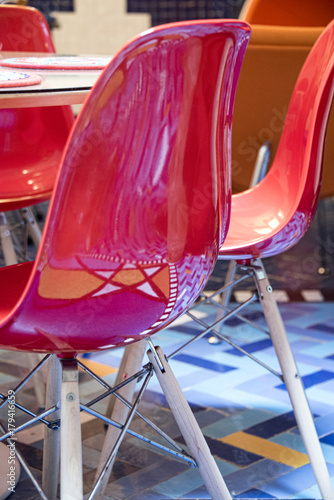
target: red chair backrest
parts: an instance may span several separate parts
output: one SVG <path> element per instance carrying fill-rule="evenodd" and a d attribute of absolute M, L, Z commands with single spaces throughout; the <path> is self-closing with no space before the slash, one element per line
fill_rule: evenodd
<path fill-rule="evenodd" d="M 286 218 L 292 217 L 291 226 L 298 220 L 298 233 L 304 234 L 311 222 L 316 209 L 321 185 L 323 152 L 326 129 L 334 91 L 334 20 L 328 26 L 319 38 L 306 60 L 297 80 L 290 102 L 282 135 L 274 162 L 267 176 L 274 192 L 278 178 L 282 189 L 282 213 Z"/>
<path fill-rule="evenodd" d="M 178 23 L 155 28 L 135 38 L 117 54 L 96 83 L 78 118 L 69 142 L 51 207 L 42 244 L 26 294 L 6 330 L 2 330 L 1 342 L 18 348 L 23 339 L 40 350 L 70 353 L 123 345 L 152 334 L 177 317 L 199 295 L 215 265 L 218 249 L 229 219 L 230 195 L 230 142 L 234 94 L 242 60 L 249 38 L 249 26 L 243 23 L 220 20 Z"/>

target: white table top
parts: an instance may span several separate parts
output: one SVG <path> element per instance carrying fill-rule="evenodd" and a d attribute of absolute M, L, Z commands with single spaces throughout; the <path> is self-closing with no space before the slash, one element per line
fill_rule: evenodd
<path fill-rule="evenodd" d="M 43 79 L 40 84 L 22 87 L 0 88 L 0 109 L 9 108 L 16 108 L 42 106 L 51 106 L 83 103 L 91 88 L 93 86 L 102 70 L 79 70 L 59 69 L 45 70 L 35 69 L 29 70 L 20 68 L 17 70 L 29 74 L 37 74 Z M 24 53 L 0 52 L 1 59 L 25 56 L 36 56 L 36 53 L 30 54 Z M 13 71 L 16 68 L 11 68 L 1 67 L 1 70 Z M 40 54 L 42 56 L 51 54 Z"/>

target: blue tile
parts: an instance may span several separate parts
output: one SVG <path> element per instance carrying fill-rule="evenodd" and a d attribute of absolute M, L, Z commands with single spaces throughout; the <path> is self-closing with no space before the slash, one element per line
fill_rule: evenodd
<path fill-rule="evenodd" d="M 188 402 L 196 402 L 201 405 L 207 407 L 220 409 L 229 413 L 245 409 L 245 405 L 242 404 L 242 402 L 235 404 L 229 399 L 227 394 L 225 398 L 209 393 L 203 391 L 203 392 L 196 390 L 192 389 L 190 390 L 185 390 L 183 391 Z"/>
<path fill-rule="evenodd" d="M 296 355 L 296 359 L 299 367 L 301 363 L 310 366 L 319 367 L 319 368 L 334 372 L 334 361 L 329 358 L 331 357 L 313 357 L 311 351 L 308 355 L 300 352 Z"/>
<path fill-rule="evenodd" d="M 180 354 L 173 357 L 173 359 L 179 361 L 210 370 L 222 373 L 225 373 L 232 370 L 236 369 L 233 367 L 218 363 L 212 362 L 208 360 L 198 357 L 192 356 L 185 354 Z"/>
<path fill-rule="evenodd" d="M 298 500 L 312 499 L 317 500 L 322 498 L 318 485 L 315 485 L 311 487 L 301 491 L 297 493 L 290 497 L 291 499 Z M 331 481 L 331 482 L 333 490 L 334 490 L 334 479 L 332 476 Z"/>
<path fill-rule="evenodd" d="M 249 408 L 261 408 L 279 414 L 284 413 L 291 410 L 291 404 L 288 397 L 286 398 L 286 402 L 272 397 L 272 395 L 262 395 L 254 393 L 247 391 L 241 391 L 237 389 L 230 389 L 226 395 L 230 400 L 232 404 L 242 405 Z"/>
<path fill-rule="evenodd" d="M 293 468 L 286 465 L 268 459 L 264 459 L 249 466 L 249 467 L 241 469 L 224 477 L 226 483 L 229 490 L 233 496 L 242 493 L 251 489 L 259 489 L 267 493 L 269 491 L 263 489 L 262 485 L 293 471 Z M 269 492 L 272 496 L 276 496 L 273 492 Z M 283 496 L 279 498 L 286 498 Z"/>
<path fill-rule="evenodd" d="M 321 384 L 321 383 L 334 378 L 334 373 L 326 370 L 321 370 L 309 375 L 307 375 L 302 377 L 305 389 L 317 384 Z M 280 389 L 286 390 L 285 384 L 281 384 L 276 386 L 279 390 Z"/>
<path fill-rule="evenodd" d="M 302 352 L 305 354 L 309 354 L 314 358 L 318 357 L 323 358 L 328 356 L 334 353 L 334 340 L 329 341 L 331 342 L 322 343 L 318 343 L 318 345 L 305 348 Z"/>
<path fill-rule="evenodd" d="M 281 476 L 261 486 L 261 489 L 266 492 L 279 498 L 285 498 L 290 496 L 296 492 L 296 486 L 303 489 L 309 488 L 315 485 L 316 481 L 310 464 L 306 464 L 306 465 L 299 468 L 291 471 L 287 474 Z M 334 465 L 328 463 L 328 468 L 332 476 L 334 473 Z"/>
<path fill-rule="evenodd" d="M 245 351 L 249 353 L 253 353 L 261 350 L 266 349 L 269 347 L 272 347 L 272 343 L 271 340 L 262 340 L 260 341 L 248 344 L 242 344 L 241 346 Z M 244 356 L 244 354 L 239 351 L 235 348 L 233 348 L 227 351 L 227 352 L 234 355 L 239 356 Z"/>
<path fill-rule="evenodd" d="M 273 496 L 258 489 L 251 489 L 247 491 L 238 495 L 234 496 L 234 498 L 249 499 L 253 498 L 257 499 L 258 498 L 267 499 L 278 498 Z"/>
<path fill-rule="evenodd" d="M 334 432 L 331 433 L 321 438 L 320 441 L 323 443 L 330 444 L 328 445 L 334 446 Z"/>
<path fill-rule="evenodd" d="M 289 324 L 288 326 L 289 334 L 300 335 L 298 336 L 306 338 L 310 338 L 313 340 L 316 338 L 318 342 L 322 341 L 323 342 L 333 341 L 333 336 L 330 334 L 326 332 L 319 331 L 313 330 L 296 325 L 293 325 Z"/>
<path fill-rule="evenodd" d="M 315 424 L 318 435 L 321 437 L 330 433 L 334 431 L 334 413 L 330 413 L 330 414 L 323 416 L 319 417 L 315 420 Z"/>
<path fill-rule="evenodd" d="M 313 326 L 309 329 L 316 330 L 328 333 L 334 334 L 334 327 L 328 324 L 320 324 L 322 323 L 318 324 L 312 325 Z"/>
<path fill-rule="evenodd" d="M 293 411 L 280 415 L 257 424 L 244 430 L 246 433 L 266 439 L 273 437 L 273 436 L 281 433 L 293 428 L 297 426 Z"/>

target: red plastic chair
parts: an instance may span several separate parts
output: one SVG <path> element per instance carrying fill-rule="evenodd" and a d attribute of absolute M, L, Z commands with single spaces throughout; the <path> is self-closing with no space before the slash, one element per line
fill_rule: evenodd
<path fill-rule="evenodd" d="M 62 361 L 61 430 L 61 498 L 82 498 L 82 482 L 79 409 L 97 413 L 79 403 L 76 354 L 128 345 L 149 337 L 166 326 L 193 302 L 203 288 L 215 264 L 219 246 L 225 237 L 229 218 L 230 196 L 230 149 L 232 114 L 237 80 L 250 32 L 248 25 L 237 21 L 215 20 L 171 24 L 150 30 L 132 40 L 117 54 L 98 80 L 78 117 L 65 152 L 57 185 L 52 198 L 40 248 L 35 262 L 8 266 L 0 270 L 0 346 L 4 349 L 58 354 Z M 204 439 L 164 356 L 151 343 L 150 362 L 141 371 L 144 389 L 154 369 L 207 487 L 213 498 L 231 499 Z M 134 411 L 128 417 L 122 433 L 126 431 Z M 48 410 L 37 418 L 46 418 Z"/>
<path fill-rule="evenodd" d="M 262 181 L 254 187 L 236 195 L 232 195 L 231 219 L 227 237 L 219 252 L 219 259 L 235 259 L 240 273 L 239 281 L 245 277 L 253 277 L 258 294 L 227 315 L 220 313 L 215 325 L 202 325 L 213 331 L 220 339 L 229 341 L 216 327 L 251 302 L 258 299 L 262 306 L 270 334 L 282 371 L 282 376 L 290 396 L 298 426 L 313 468 L 314 473 L 324 499 L 334 498 L 333 490 L 304 390 L 302 381 L 297 369 L 282 320 L 267 276 L 261 259 L 282 253 L 297 243 L 303 236 L 309 227 L 316 211 L 322 176 L 322 160 L 327 123 L 334 92 L 334 20 L 326 28 L 311 51 L 298 77 L 290 103 L 281 140 L 272 167 Z M 232 288 L 233 283 L 217 291 L 217 296 Z M 195 310 L 189 314 L 195 320 Z M 223 311 L 224 305 L 218 304 Z"/>
<path fill-rule="evenodd" d="M 1 177 L 0 190 L 0 211 L 5 212 L 24 208 L 50 199 L 59 167 L 61 156 L 74 120 L 74 116 L 70 106 L 60 106 L 20 109 L 0 109 L 0 142 L 1 156 L 0 173 Z M 41 52 L 54 53 L 55 50 L 48 25 L 43 15 L 36 8 L 14 5 L 0 5 L 0 51 Z M 8 245 L 6 264 L 17 263 L 17 258 Z M 2 234 L 6 243 L 9 233 L 5 231 L 6 220 L 2 214 Z M 33 220 L 29 211 L 25 216 L 26 221 Z M 37 232 L 32 230 L 32 237 Z M 32 228 L 37 226 L 33 221 Z M 35 239 L 38 244 L 38 235 Z"/>

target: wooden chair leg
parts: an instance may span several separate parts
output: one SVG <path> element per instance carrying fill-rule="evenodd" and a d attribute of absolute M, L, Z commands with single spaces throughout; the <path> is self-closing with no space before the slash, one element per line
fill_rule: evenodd
<path fill-rule="evenodd" d="M 198 464 L 199 471 L 209 493 L 213 500 L 231 500 L 231 496 L 221 475 L 217 465 L 210 451 L 206 441 L 194 416 L 174 375 L 160 347 L 156 347 L 156 353 L 162 365 L 161 370 L 154 354 L 150 349 L 148 352 L 148 356 L 152 364 L 161 387 L 191 454 Z"/>
<path fill-rule="evenodd" d="M 61 487 L 61 500 L 82 500 L 83 496 L 82 457 L 81 433 L 80 410 L 79 398 L 78 371 L 77 363 L 75 359 L 62 359 L 62 366 L 61 410 L 61 475 L 60 479 Z"/>
<path fill-rule="evenodd" d="M 228 269 L 226 275 L 225 282 L 225 286 L 234 281 L 236 274 L 237 269 L 237 265 L 236 261 L 232 260 L 229 263 Z M 230 287 L 221 294 L 220 301 L 220 305 L 227 307 L 230 302 L 233 287 Z M 209 339 L 209 344 L 219 344 L 223 342 L 222 340 L 213 334 Z M 222 318 L 225 313 L 223 309 L 218 309 L 217 315 L 216 317 L 216 321 Z M 219 326 L 222 328 L 222 325 Z"/>
<path fill-rule="evenodd" d="M 24 208 L 20 210 L 20 213 L 22 218 L 27 225 L 28 233 L 32 240 L 36 248 L 38 248 L 41 241 L 42 235 L 42 233 L 38 224 L 33 214 L 32 210 L 28 207 L 29 208 Z"/>
<path fill-rule="evenodd" d="M 36 372 L 33 378 L 34 388 L 35 395 L 38 402 L 39 407 L 42 408 L 46 407 L 46 384 L 45 380 L 43 367 L 37 372 Z M 36 353 L 29 353 L 28 356 L 30 369 L 32 369 L 43 359 L 44 355 Z"/>
<path fill-rule="evenodd" d="M 60 428 L 55 429 L 51 429 L 45 426 L 44 431 L 43 464 L 43 469 L 42 486 L 48 500 L 56 500 L 59 477 L 60 455 Z M 45 405 L 46 409 L 52 407 L 60 401 L 61 395 L 61 367 L 60 360 L 55 355 L 50 358 L 48 366 L 48 375 Z M 58 410 L 51 415 L 51 419 L 55 420 L 60 418 L 60 411 Z"/>
<path fill-rule="evenodd" d="M 2 211 L 0 214 L 0 233 L 1 245 L 3 253 L 4 259 L 6 265 L 13 265 L 18 263 L 18 259 L 16 254 L 11 236 L 10 230 L 8 226 L 7 221 L 5 214 Z"/>
<path fill-rule="evenodd" d="M 283 378 L 289 394 L 294 411 L 295 417 L 319 487 L 324 500 L 334 500 L 334 494 L 330 478 L 326 464 L 315 427 L 314 422 L 305 393 L 303 383 L 298 371 L 291 349 L 283 322 L 268 279 L 261 261 L 256 261 L 258 268 L 256 271 L 256 281 L 261 303 L 268 326 L 273 344 L 282 370 Z"/>
<path fill-rule="evenodd" d="M 140 370 L 142 366 L 143 359 L 147 345 L 145 340 L 126 346 L 116 380 L 115 385 L 120 383 L 127 378 Z M 100 460 L 98 465 L 94 482 L 97 480 L 113 448 L 120 433 L 120 430 L 113 426 L 109 425 L 101 453 Z M 119 423 L 124 424 L 129 410 L 123 403 L 113 396 L 111 399 L 112 403 L 108 408 L 107 416 Z M 99 500 L 103 498 L 113 466 L 114 462 L 113 460 L 108 468 L 99 488 L 94 497 L 95 500 Z M 132 403 L 135 390 L 136 382 L 134 381 L 123 387 L 119 392 L 122 397 Z"/>

